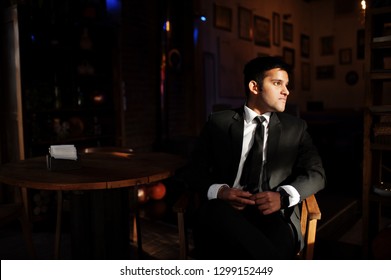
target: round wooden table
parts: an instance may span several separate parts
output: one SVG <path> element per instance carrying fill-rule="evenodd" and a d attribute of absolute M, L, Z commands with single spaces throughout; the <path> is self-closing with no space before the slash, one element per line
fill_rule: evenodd
<path fill-rule="evenodd" d="M 0 166 L 0 182 L 17 187 L 44 190 L 53 190 L 58 192 L 58 204 L 56 229 L 55 252 L 55 258 L 59 257 L 62 203 L 62 191 L 72 190 L 73 191 L 96 190 L 102 190 L 124 188 L 132 188 L 137 191 L 137 186 L 153 183 L 173 176 L 176 170 L 185 164 L 185 160 L 181 157 L 176 155 L 164 153 L 133 153 L 126 155 L 122 154 L 118 155 L 98 153 L 94 154 L 83 154 L 79 156 L 79 168 L 67 170 L 47 170 L 46 157 L 31 158 L 24 160 L 8 163 Z M 141 248 L 141 235 L 138 234 L 138 247 Z"/>

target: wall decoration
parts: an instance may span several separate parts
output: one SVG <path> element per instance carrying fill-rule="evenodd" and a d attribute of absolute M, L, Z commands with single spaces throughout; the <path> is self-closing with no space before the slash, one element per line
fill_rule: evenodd
<path fill-rule="evenodd" d="M 301 66 L 302 85 L 302 89 L 305 90 L 310 90 L 310 83 L 311 77 L 310 64 L 307 62 L 303 62 Z"/>
<path fill-rule="evenodd" d="M 357 59 L 364 59 L 365 55 L 365 30 L 363 29 L 361 29 L 357 31 L 357 51 Z"/>
<path fill-rule="evenodd" d="M 346 74 L 345 79 L 346 83 L 351 86 L 355 85 L 358 81 L 359 77 L 358 78 L 358 73 L 355 71 L 350 71 Z"/>
<path fill-rule="evenodd" d="M 360 2 L 356 0 L 345 0 L 343 1 L 334 1 L 334 7 L 335 15 L 339 15 L 338 16 L 342 15 L 346 15 L 354 13 L 357 6 L 357 2 Z"/>
<path fill-rule="evenodd" d="M 280 28 L 280 16 L 279 14 L 274 12 L 273 15 L 272 20 L 273 18 L 273 45 L 278 46 L 280 46 L 280 33 L 281 35 Z"/>
<path fill-rule="evenodd" d="M 301 40 L 300 44 L 301 48 L 301 56 L 305 58 L 309 58 L 310 56 L 310 39 L 308 35 L 302 34 L 301 35 Z"/>
<path fill-rule="evenodd" d="M 238 40 L 233 40 L 225 38 L 217 38 L 217 70 L 216 74 L 217 82 L 217 88 L 219 97 L 224 98 L 237 98 L 244 99 L 243 86 L 242 80 L 236 78 L 242 76 L 243 66 L 249 59 L 249 55 L 247 52 L 243 52 L 238 46 L 241 42 L 238 43 Z"/>
<path fill-rule="evenodd" d="M 211 112 L 216 99 L 217 93 L 217 85 L 216 66 L 215 55 L 212 53 L 208 52 L 204 52 L 203 59 L 203 67 L 204 73 L 203 75 L 204 89 L 206 100 L 205 100 L 207 105 L 206 106 L 207 112 Z"/>
<path fill-rule="evenodd" d="M 289 80 L 288 89 L 291 93 L 292 92 L 295 90 L 295 72 L 293 71 L 292 70 L 290 74 L 289 72 Z"/>
<path fill-rule="evenodd" d="M 253 38 L 253 27 L 252 14 L 251 10 L 242 7 L 238 7 L 238 34 L 239 38 L 251 41 Z"/>
<path fill-rule="evenodd" d="M 230 8 L 214 4 L 214 26 L 217 28 L 229 31 L 233 30 L 232 29 L 232 11 Z"/>
<path fill-rule="evenodd" d="M 283 60 L 289 65 L 293 68 L 294 68 L 295 64 L 295 50 L 291 48 L 287 47 L 284 47 L 283 50 Z"/>
<path fill-rule="evenodd" d="M 316 78 L 320 80 L 331 79 L 333 79 L 335 76 L 335 72 L 334 65 L 325 65 L 321 66 L 317 66 L 316 69 Z"/>
<path fill-rule="evenodd" d="M 321 55 L 333 55 L 334 53 L 334 38 L 335 37 L 331 36 L 320 37 L 321 42 L 320 47 L 321 45 Z"/>
<path fill-rule="evenodd" d="M 350 48 L 346 48 L 344 49 L 340 49 L 339 54 L 339 63 L 342 65 L 351 64 L 352 62 L 352 49 Z"/>
<path fill-rule="evenodd" d="M 284 22 L 283 25 L 283 39 L 284 41 L 293 42 L 293 25 L 290 23 Z"/>
<path fill-rule="evenodd" d="M 256 45 L 267 47 L 270 47 L 271 43 L 270 42 L 270 20 L 263 17 L 258 16 L 254 16 L 254 41 Z"/>

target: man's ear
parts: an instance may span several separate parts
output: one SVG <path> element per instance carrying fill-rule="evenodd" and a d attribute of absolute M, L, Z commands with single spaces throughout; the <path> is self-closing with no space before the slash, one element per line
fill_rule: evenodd
<path fill-rule="evenodd" d="M 258 86 L 257 82 L 256 82 L 253 80 L 252 79 L 249 83 L 249 85 L 248 85 L 250 90 L 253 94 L 257 94 L 258 92 Z"/>

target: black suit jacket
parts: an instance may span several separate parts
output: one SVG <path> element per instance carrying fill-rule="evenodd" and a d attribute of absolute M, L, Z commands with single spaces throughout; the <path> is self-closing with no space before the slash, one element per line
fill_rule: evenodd
<path fill-rule="evenodd" d="M 301 201 L 325 187 L 325 175 L 321 159 L 307 131 L 306 121 L 285 113 L 272 113 L 269 122 L 269 133 L 267 141 L 267 182 L 271 191 L 282 185 L 291 185 L 299 192 Z M 217 183 L 232 186 L 236 177 L 240 159 L 243 139 L 244 119 L 244 108 L 229 110 L 212 113 L 202 131 L 192 159 L 191 178 L 188 182 L 194 188 L 201 193 L 201 197 L 206 199 L 209 186 Z M 300 248 L 304 247 L 300 227 L 300 210 L 297 204 L 295 207 L 291 207 L 282 212 L 295 227 Z"/>

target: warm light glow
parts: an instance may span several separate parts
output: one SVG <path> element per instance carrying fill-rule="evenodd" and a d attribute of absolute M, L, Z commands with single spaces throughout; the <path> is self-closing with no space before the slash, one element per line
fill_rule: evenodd
<path fill-rule="evenodd" d="M 366 1 L 364 0 L 361 1 L 361 6 L 362 10 L 366 10 Z"/>
<path fill-rule="evenodd" d="M 104 98 L 103 94 L 98 94 L 94 96 L 93 95 L 93 99 L 95 103 L 103 103 L 104 99 Z"/>
<path fill-rule="evenodd" d="M 170 22 L 168 19 L 165 23 L 164 28 L 168 33 L 170 30 Z"/>
<path fill-rule="evenodd" d="M 361 8 L 359 22 L 360 20 L 360 24 L 364 26 L 365 25 L 365 21 L 366 7 L 366 2 L 367 1 L 363 0 L 361 2 Z"/>

